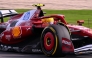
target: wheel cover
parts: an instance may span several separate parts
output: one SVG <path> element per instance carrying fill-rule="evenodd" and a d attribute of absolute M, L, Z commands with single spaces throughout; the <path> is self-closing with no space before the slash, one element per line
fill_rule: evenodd
<path fill-rule="evenodd" d="M 54 37 L 52 33 L 51 32 L 47 32 L 44 37 L 44 47 L 47 51 L 51 51 L 54 47 Z"/>

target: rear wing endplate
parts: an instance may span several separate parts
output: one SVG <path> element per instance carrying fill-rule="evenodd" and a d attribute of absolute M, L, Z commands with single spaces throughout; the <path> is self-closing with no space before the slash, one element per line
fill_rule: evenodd
<path fill-rule="evenodd" d="M 5 17 L 9 17 L 19 14 L 14 10 L 0 10 L 0 17 L 2 23 L 3 21 L 4 16 Z"/>

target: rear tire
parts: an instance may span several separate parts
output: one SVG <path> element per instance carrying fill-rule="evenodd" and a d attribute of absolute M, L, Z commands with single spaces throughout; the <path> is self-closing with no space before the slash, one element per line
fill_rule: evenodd
<path fill-rule="evenodd" d="M 67 28 L 63 25 L 51 25 L 47 27 L 43 30 L 41 37 L 41 44 L 42 52 L 47 56 L 61 56 L 61 57 L 66 55 L 63 53 L 62 52 L 62 39 L 63 37 L 66 38 L 70 39 L 70 34 Z"/>

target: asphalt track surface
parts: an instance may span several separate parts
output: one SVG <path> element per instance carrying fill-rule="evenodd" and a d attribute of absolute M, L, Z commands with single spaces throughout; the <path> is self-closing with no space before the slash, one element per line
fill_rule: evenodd
<path fill-rule="evenodd" d="M 4 52 L 0 51 L 0 58 L 92 58 L 92 54 L 87 55 L 83 55 L 75 56 L 68 55 L 65 57 L 48 57 L 43 54 L 25 54 L 21 53 L 9 52 Z"/>

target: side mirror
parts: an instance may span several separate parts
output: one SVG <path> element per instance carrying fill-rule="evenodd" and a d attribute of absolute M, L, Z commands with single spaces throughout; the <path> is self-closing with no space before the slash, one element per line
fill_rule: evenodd
<path fill-rule="evenodd" d="M 42 23 L 42 21 L 34 21 L 36 22 L 32 22 L 32 24 L 37 25 L 41 25 Z"/>
<path fill-rule="evenodd" d="M 79 20 L 77 21 L 78 25 L 82 26 L 83 23 L 84 25 L 84 20 Z"/>
<path fill-rule="evenodd" d="M 43 12 L 43 14 L 46 14 L 46 12 Z"/>

